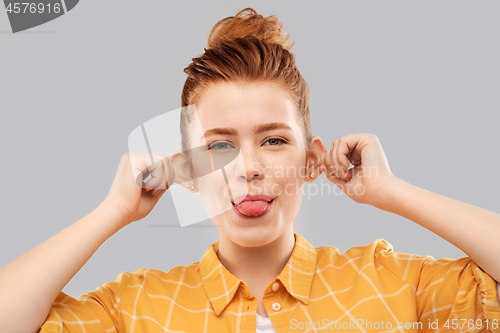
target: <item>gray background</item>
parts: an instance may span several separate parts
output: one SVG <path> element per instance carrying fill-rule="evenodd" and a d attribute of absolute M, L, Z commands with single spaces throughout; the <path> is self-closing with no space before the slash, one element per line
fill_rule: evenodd
<path fill-rule="evenodd" d="M 211 27 L 219 20 L 249 5 L 265 16 L 277 14 L 295 42 L 293 49 L 300 69 L 311 88 L 311 118 L 313 133 L 321 137 L 327 147 L 340 136 L 357 132 L 374 133 L 379 137 L 394 175 L 416 186 L 499 213 L 500 184 L 498 143 L 500 51 L 498 40 L 500 3 L 495 1 L 468 2 L 462 1 L 387 1 L 273 2 L 219 1 L 216 5 L 212 2 L 128 1 L 109 0 L 104 1 L 82 1 L 70 12 L 55 20 L 21 33 L 11 34 L 6 12 L 0 12 L 0 137 L 2 186 L 1 201 L 0 263 L 2 267 L 94 210 L 107 195 L 122 155 L 128 150 L 127 137 L 134 128 L 156 116 L 180 107 L 180 96 L 185 77 L 183 70 L 203 49 Z M 173 267 L 198 261 L 208 246 L 218 238 L 218 231 L 209 220 L 186 228 L 179 228 L 170 192 L 166 194 L 146 218 L 122 229 L 104 243 L 63 290 L 74 297 L 115 279 L 120 272 L 146 267 L 167 271 Z M 365 245 L 379 237 L 392 243 L 396 252 L 454 258 L 466 256 L 463 252 L 432 232 L 400 216 L 353 202 L 345 194 L 304 198 L 293 228 L 315 246 L 335 246 L 343 253 L 351 247 Z"/>

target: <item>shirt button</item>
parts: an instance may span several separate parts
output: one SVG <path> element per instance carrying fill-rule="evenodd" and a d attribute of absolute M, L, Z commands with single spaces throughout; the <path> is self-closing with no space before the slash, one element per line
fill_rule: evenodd
<path fill-rule="evenodd" d="M 273 291 L 277 291 L 279 287 L 279 283 L 275 282 L 277 283 L 274 283 L 272 287 Z"/>
<path fill-rule="evenodd" d="M 281 306 L 278 302 L 274 302 L 276 303 L 273 303 L 272 307 L 274 311 L 279 311 L 281 307 Z"/>

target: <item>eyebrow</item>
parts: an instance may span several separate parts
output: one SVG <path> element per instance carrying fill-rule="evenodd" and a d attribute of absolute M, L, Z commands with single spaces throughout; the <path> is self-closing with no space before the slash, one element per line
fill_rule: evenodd
<path fill-rule="evenodd" d="M 284 123 L 280 122 L 272 122 L 274 123 L 269 123 L 257 125 L 253 127 L 254 134 L 258 134 L 264 132 L 280 129 L 284 129 L 293 132 L 289 126 Z M 204 137 L 206 138 L 212 135 L 229 135 L 238 136 L 238 131 L 233 128 L 223 128 L 219 127 L 217 128 L 213 128 L 208 130 L 204 133 Z M 203 136 L 201 138 L 203 141 Z"/>

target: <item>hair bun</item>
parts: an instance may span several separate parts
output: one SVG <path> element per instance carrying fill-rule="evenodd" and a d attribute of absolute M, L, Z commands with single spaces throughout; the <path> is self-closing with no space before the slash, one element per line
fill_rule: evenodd
<path fill-rule="evenodd" d="M 263 41 L 271 43 L 279 44 L 285 49 L 289 51 L 295 42 L 290 38 L 288 33 L 282 30 L 282 24 L 276 15 L 265 17 L 259 14 L 252 8 L 248 7 L 240 11 L 234 16 L 227 17 L 217 22 L 211 30 L 208 38 L 207 49 L 212 48 L 224 40 L 229 40 L 237 38 L 241 38 L 246 36 L 251 35 Z"/>

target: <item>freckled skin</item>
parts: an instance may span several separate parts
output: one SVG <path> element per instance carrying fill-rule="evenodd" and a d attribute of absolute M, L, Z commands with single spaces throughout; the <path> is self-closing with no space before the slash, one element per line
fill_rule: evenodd
<path fill-rule="evenodd" d="M 279 87 L 271 84 L 257 84 L 243 85 L 232 83 L 212 85 L 203 94 L 196 107 L 203 130 L 219 127 L 231 127 L 238 131 L 238 136 L 218 135 L 208 137 L 206 143 L 213 146 L 215 142 L 219 142 L 219 148 L 228 149 L 227 141 L 239 147 L 244 164 L 231 163 L 226 168 L 230 191 L 233 196 L 240 194 L 265 194 L 276 198 L 270 210 L 260 218 L 251 220 L 242 218 L 232 209 L 212 218 L 213 222 L 218 225 L 221 238 L 247 247 L 262 246 L 275 240 L 290 226 L 300 207 L 304 180 L 298 174 L 299 168 L 305 169 L 306 161 L 305 143 L 301 126 L 295 121 L 295 107 Z M 228 186 L 214 177 L 212 182 L 197 181 L 204 198 L 211 201 L 208 206 L 217 200 L 231 201 L 228 197 L 221 198 L 221 193 L 225 193 L 223 186 Z M 272 122 L 283 122 L 292 128 L 293 133 L 282 129 L 258 134 L 253 133 L 252 126 Z M 288 140 L 286 144 L 277 140 L 268 141 L 270 138 L 282 138 Z M 288 168 L 289 172 L 282 172 Z"/>

